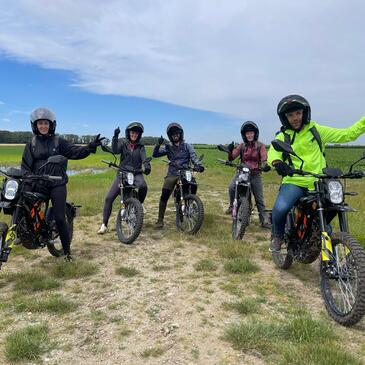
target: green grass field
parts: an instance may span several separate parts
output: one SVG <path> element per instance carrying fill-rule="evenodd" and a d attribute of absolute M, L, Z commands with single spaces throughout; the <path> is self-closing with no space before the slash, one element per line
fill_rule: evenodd
<path fill-rule="evenodd" d="M 112 160 L 112 156 L 98 149 L 98 152 L 82 160 L 69 160 L 68 168 L 72 170 L 78 170 L 94 168 L 99 169 L 105 169 L 105 172 L 94 174 L 87 172 L 71 176 L 68 186 L 68 195 L 70 200 L 82 205 L 81 215 L 93 215 L 101 212 L 105 195 L 115 175 L 114 170 L 108 169 L 106 165 L 100 161 L 103 159 Z M 216 149 L 205 146 L 195 148 L 198 155 L 204 154 L 203 162 L 206 168 L 206 172 L 198 176 L 199 191 L 217 191 L 224 194 L 230 180 L 234 174 L 234 169 L 218 163 L 217 158 L 224 159 L 226 154 Z M 348 189 L 358 192 L 359 196 L 348 198 L 348 202 L 359 211 L 348 216 L 353 234 L 365 244 L 365 233 L 362 227 L 364 215 L 361 209 L 364 205 L 365 199 L 364 180 L 358 180 L 347 182 Z M 361 157 L 363 149 L 358 147 L 349 148 L 328 148 L 326 155 L 329 167 L 341 167 L 345 172 L 352 162 Z M 152 160 L 152 173 L 146 179 L 149 187 L 148 200 L 152 195 L 154 201 L 159 198 L 162 181 L 166 171 L 166 164 L 160 158 Z M 0 166 L 20 166 L 23 146 L 19 145 L 11 146 L 0 146 Z M 280 177 L 272 171 L 263 175 L 265 190 L 266 205 L 270 209 L 274 202 L 280 182 Z M 152 156 L 152 146 L 147 146 L 147 154 Z M 364 170 L 365 164 L 361 163 L 358 167 Z M 157 214 L 157 203 L 156 205 L 156 216 Z"/>

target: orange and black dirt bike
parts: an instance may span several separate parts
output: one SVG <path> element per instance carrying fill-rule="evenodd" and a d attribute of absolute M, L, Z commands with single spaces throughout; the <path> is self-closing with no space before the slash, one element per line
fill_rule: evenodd
<path fill-rule="evenodd" d="M 0 222 L 0 269 L 3 262 L 6 262 L 11 251 L 14 245 L 22 245 L 28 249 L 35 249 L 47 247 L 51 255 L 58 257 L 63 255 L 63 251 L 53 213 L 53 207 L 49 207 L 49 197 L 45 194 L 28 190 L 29 186 L 33 183 L 39 184 L 40 182 L 55 181 L 62 179 L 60 176 L 40 175 L 24 174 L 20 169 L 10 168 L 6 171 L 0 170 L 0 173 L 4 178 L 0 195 L 0 207 L 5 215 L 11 215 L 10 226 L 4 222 Z M 66 202 L 66 222 L 68 225 L 71 241 L 73 234 L 73 221 L 80 206 L 77 206 L 72 203 Z M 44 165 L 49 164 L 63 164 L 65 157 L 58 155 L 50 157 Z"/>
<path fill-rule="evenodd" d="M 275 265 L 281 269 L 288 269 L 292 264 L 294 260 L 306 264 L 313 263 L 318 257 L 320 262 L 320 284 L 321 292 L 327 312 L 337 322 L 345 326 L 350 326 L 359 322 L 365 313 L 365 251 L 357 241 L 350 235 L 347 214 L 354 211 L 345 201 L 345 196 L 357 195 L 357 193 L 345 191 L 341 179 L 357 179 L 365 176 L 364 171 L 353 171 L 353 166 L 359 162 L 365 159 L 365 154 L 351 165 L 347 173 L 343 173 L 341 169 L 325 167 L 323 173 L 319 174 L 303 171 L 303 160 L 295 153 L 290 145 L 278 140 L 273 140 L 272 145 L 277 151 L 291 154 L 302 161 L 300 169 L 293 170 L 294 174 L 305 176 L 312 176 L 316 178 L 314 191 L 308 191 L 305 196 L 300 199 L 287 215 L 283 246 L 280 252 L 272 252 L 272 257 Z M 339 232 L 333 232 L 331 225 L 336 217 L 338 220 Z"/>

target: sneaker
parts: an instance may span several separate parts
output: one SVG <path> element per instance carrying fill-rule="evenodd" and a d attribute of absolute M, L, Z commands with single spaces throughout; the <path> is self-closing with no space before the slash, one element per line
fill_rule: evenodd
<path fill-rule="evenodd" d="M 278 253 L 280 252 L 283 241 L 283 238 L 278 236 L 274 236 L 271 241 L 269 249 L 270 252 L 274 253 Z"/>
<path fill-rule="evenodd" d="M 272 227 L 272 225 L 268 222 L 264 222 L 261 224 L 262 228 L 269 229 L 273 228 Z"/>
<path fill-rule="evenodd" d="M 225 210 L 225 214 L 230 215 L 232 214 L 232 206 L 230 206 Z"/>
<path fill-rule="evenodd" d="M 143 212 L 143 214 L 146 214 L 146 210 L 144 204 L 142 204 Z"/>
<path fill-rule="evenodd" d="M 70 254 L 66 254 L 68 255 L 65 255 L 64 260 L 67 262 L 73 262 L 73 259 L 71 255 Z"/>
<path fill-rule="evenodd" d="M 108 230 L 107 226 L 103 223 L 100 228 L 97 232 L 97 234 L 105 234 Z"/>
<path fill-rule="evenodd" d="M 154 226 L 155 229 L 162 229 L 164 226 L 164 222 L 161 220 L 157 220 Z"/>

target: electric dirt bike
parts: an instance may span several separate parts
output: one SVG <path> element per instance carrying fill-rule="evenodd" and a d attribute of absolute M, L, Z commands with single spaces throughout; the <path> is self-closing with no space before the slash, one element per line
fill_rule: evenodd
<path fill-rule="evenodd" d="M 51 255 L 58 257 L 63 255 L 63 251 L 53 212 L 53 207 L 49 207 L 49 196 L 38 192 L 28 191 L 25 187 L 32 183 L 41 184 L 41 182 L 50 182 L 63 179 L 59 176 L 25 174 L 19 169 L 11 168 L 6 171 L 0 170 L 0 174 L 5 177 L 2 184 L 0 200 L 0 207 L 5 215 L 11 215 L 11 220 L 10 227 L 4 222 L 0 222 L 0 268 L 2 263 L 7 261 L 10 253 L 14 245 L 22 245 L 28 249 L 35 249 L 47 247 Z M 77 206 L 72 203 L 66 202 L 66 222 L 68 226 L 71 242 L 73 234 L 73 221 L 80 206 Z M 65 164 L 66 158 L 60 155 L 50 156 L 42 168 L 48 164 Z"/>
<path fill-rule="evenodd" d="M 288 269 L 292 264 L 293 260 L 306 264 L 313 262 L 320 257 L 320 286 L 326 309 L 331 317 L 337 322 L 345 326 L 350 326 L 360 321 L 365 312 L 365 251 L 356 240 L 350 235 L 346 213 L 355 211 L 345 201 L 345 195 L 357 195 L 352 192 L 346 192 L 340 179 L 353 179 L 365 177 L 362 171 L 352 171 L 355 164 L 365 159 L 365 155 L 351 165 L 349 172 L 344 173 L 338 168 L 324 168 L 322 174 L 316 174 L 302 170 L 303 160 L 293 150 L 290 145 L 276 139 L 272 144 L 275 149 L 281 152 L 288 153 L 298 158 L 302 161 L 300 169 L 292 171 L 296 174 L 303 176 L 312 176 L 316 178 L 314 191 L 308 191 L 305 196 L 300 199 L 287 215 L 283 248 L 278 252 L 273 252 L 272 257 L 276 266 L 282 269 Z M 333 232 L 330 224 L 338 217 L 339 232 Z"/>
<path fill-rule="evenodd" d="M 251 180 L 251 168 L 247 164 L 243 163 L 236 164 L 230 161 L 218 159 L 219 162 L 225 165 L 236 168 L 235 187 L 235 192 L 232 209 L 232 237 L 234 240 L 238 240 L 242 239 L 245 233 L 246 229 L 249 225 L 252 211 L 252 192 L 250 178 Z M 263 168 L 258 170 L 263 171 Z"/>
<path fill-rule="evenodd" d="M 175 162 L 163 160 L 166 163 L 172 165 L 177 168 L 177 178 L 174 190 L 174 197 L 176 212 L 176 225 L 179 230 L 185 233 L 192 234 L 196 234 L 200 229 L 204 220 L 204 207 L 200 198 L 196 195 L 197 189 L 197 183 L 194 175 L 196 171 L 193 166 L 187 164 L 179 167 Z M 198 161 L 202 161 L 204 156 L 202 154 Z"/>
<path fill-rule="evenodd" d="M 143 217 L 144 219 L 143 207 L 138 198 L 138 189 L 134 183 L 134 178 L 136 174 L 144 173 L 142 170 L 137 170 L 132 167 L 121 167 L 116 164 L 117 158 L 110 148 L 104 144 L 101 147 L 103 151 L 113 154 L 114 162 L 103 160 L 101 161 L 106 164 L 111 168 L 117 170 L 120 178 L 120 185 L 121 205 L 116 218 L 116 228 L 118 239 L 125 244 L 132 244 L 137 238 L 141 232 L 143 225 Z M 152 161 L 151 156 L 143 161 L 143 164 Z"/>

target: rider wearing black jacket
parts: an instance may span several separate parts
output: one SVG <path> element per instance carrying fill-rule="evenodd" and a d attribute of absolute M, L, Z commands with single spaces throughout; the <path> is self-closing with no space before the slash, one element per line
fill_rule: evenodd
<path fill-rule="evenodd" d="M 149 162 L 145 162 L 146 158 L 146 153 L 144 145 L 140 143 L 140 140 L 144 131 L 144 128 L 142 124 L 138 122 L 132 122 L 125 128 L 125 140 L 120 140 L 118 138 L 120 131 L 119 127 L 115 129 L 112 141 L 112 150 L 114 154 L 120 154 L 120 162 L 119 166 L 122 168 L 132 169 L 139 172 L 134 174 L 134 183 L 138 189 L 138 198 L 142 205 L 147 194 L 147 186 L 142 173 L 142 164 L 144 167 L 144 172 L 147 176 L 151 171 L 151 167 Z M 103 222 L 97 234 L 102 234 L 106 233 L 108 229 L 107 226 L 112 209 L 112 205 L 117 196 L 120 194 L 120 175 L 118 174 L 113 182 L 107 195 L 106 195 L 103 212 Z"/>
<path fill-rule="evenodd" d="M 37 108 L 31 113 L 30 118 L 31 125 L 34 136 L 26 145 L 23 154 L 22 159 L 21 168 L 24 173 L 35 174 L 45 174 L 62 177 L 63 179 L 51 182 L 37 181 L 36 185 L 27 188 L 42 193 L 50 197 L 52 203 L 55 219 L 63 248 L 65 259 L 72 260 L 70 253 L 70 241 L 69 230 L 66 222 L 65 215 L 67 191 L 66 186 L 68 179 L 66 172 L 66 165 L 62 166 L 54 164 L 48 164 L 42 168 L 49 156 L 61 155 L 69 159 L 82 159 L 87 157 L 91 153 L 95 153 L 97 148 L 100 144 L 101 139 L 97 136 L 94 141 L 90 142 L 87 146 L 78 146 L 55 135 L 56 123 L 56 117 L 53 112 L 45 108 Z"/>
<path fill-rule="evenodd" d="M 171 143 L 164 146 L 162 146 L 164 139 L 162 135 L 153 151 L 153 158 L 167 156 L 168 160 L 171 162 L 169 166 L 167 175 L 164 179 L 159 205 L 158 219 L 155 224 L 155 229 L 161 229 L 164 225 L 164 218 L 168 200 L 178 179 L 178 170 L 177 166 L 182 166 L 189 163 L 191 161 L 198 172 L 204 172 L 204 167 L 199 160 L 192 145 L 185 142 L 184 139 L 184 132 L 182 127 L 179 123 L 173 122 L 168 125 L 166 132 Z"/>

